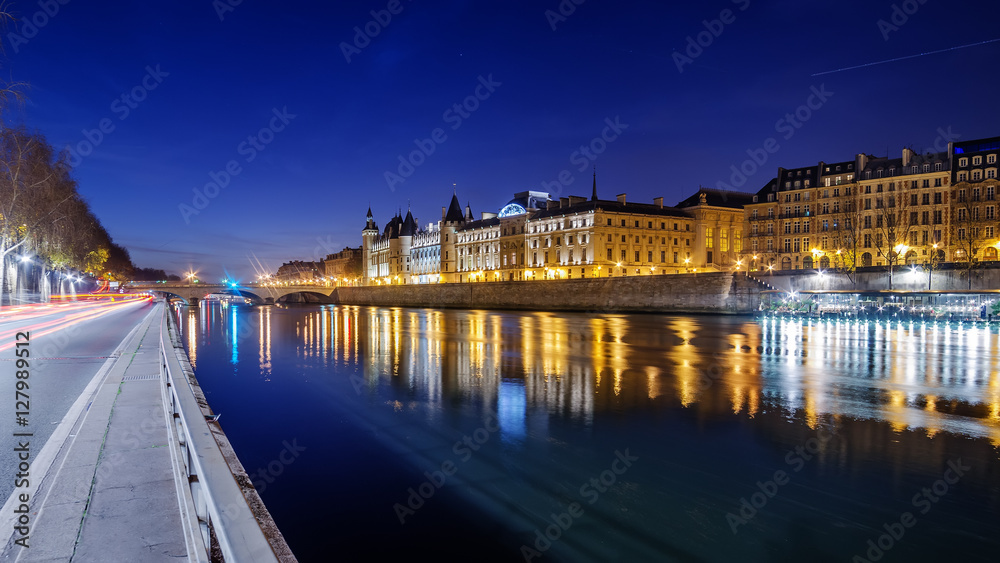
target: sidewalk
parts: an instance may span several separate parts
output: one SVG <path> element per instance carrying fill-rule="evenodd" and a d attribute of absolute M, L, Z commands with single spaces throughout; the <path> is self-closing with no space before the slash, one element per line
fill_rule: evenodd
<path fill-rule="evenodd" d="M 127 342 L 121 355 L 103 380 L 67 439 L 43 482 L 34 506 L 35 517 L 28 549 L 18 548 L 6 554 L 21 562 L 69 561 L 153 561 L 187 558 L 189 554 L 185 541 L 169 443 L 169 429 L 164 410 L 160 369 L 160 325 L 164 309 L 162 304 L 157 305 Z"/>

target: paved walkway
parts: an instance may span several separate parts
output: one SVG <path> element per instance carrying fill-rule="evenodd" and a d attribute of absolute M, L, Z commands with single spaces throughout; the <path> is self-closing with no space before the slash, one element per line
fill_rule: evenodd
<path fill-rule="evenodd" d="M 160 333 L 163 305 L 157 305 L 127 341 L 120 356 L 110 369 L 63 445 L 41 487 L 41 504 L 33 507 L 36 513 L 30 536 L 30 548 L 6 552 L 5 560 L 15 557 L 19 562 L 75 561 L 148 561 L 171 560 L 188 557 L 168 438 L 168 421 L 165 417 L 159 359 Z"/>

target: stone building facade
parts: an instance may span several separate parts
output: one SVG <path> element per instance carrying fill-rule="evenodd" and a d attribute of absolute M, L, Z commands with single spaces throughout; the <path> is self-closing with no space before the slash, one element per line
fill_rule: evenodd
<path fill-rule="evenodd" d="M 591 198 L 572 196 L 552 200 L 546 192 L 531 191 L 519 192 L 496 213 L 486 212 L 475 220 L 468 205 L 463 213 L 456 194 L 448 207 L 442 209 L 442 221 L 419 230 L 409 212 L 404 219 L 397 213 L 380 233 L 370 211 L 363 235 L 364 280 L 367 285 L 460 282 L 523 281 L 645 275 L 737 269 L 743 238 L 743 205 L 751 200 L 751 194 L 703 189 L 674 207 L 664 205 L 661 197 L 651 203 L 628 202 L 626 194 L 619 194 L 614 201 L 597 199 L 596 178 Z"/>
<path fill-rule="evenodd" d="M 745 228 L 749 241 L 742 258 L 756 270 L 779 269 L 785 270 L 917 265 L 932 266 L 941 262 L 965 262 L 971 254 L 975 261 L 996 260 L 998 244 L 996 223 L 997 159 L 1000 152 L 1000 137 L 950 144 L 945 152 L 919 154 L 905 147 L 898 159 L 858 154 L 853 161 L 826 163 L 795 169 L 778 168 L 778 175 L 759 191 L 745 209 Z"/>

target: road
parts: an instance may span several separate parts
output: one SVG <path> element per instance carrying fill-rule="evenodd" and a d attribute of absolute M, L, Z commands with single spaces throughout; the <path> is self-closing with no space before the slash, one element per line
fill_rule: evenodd
<path fill-rule="evenodd" d="M 43 446 L 55 432 L 59 435 L 68 431 L 69 421 L 59 427 L 73 405 L 125 338 L 152 309 L 152 300 L 148 296 L 124 298 L 120 296 L 113 302 L 106 298 L 102 300 L 0 307 L 0 477 L 0 505 L 8 498 L 14 488 L 14 475 L 17 471 L 15 432 L 30 432 L 30 450 L 34 462 Z M 29 387 L 23 390 L 29 397 L 28 427 L 17 426 L 15 412 L 24 406 L 16 407 L 17 393 L 15 372 L 17 368 L 15 352 L 17 336 L 26 331 L 29 335 Z M 40 477 L 41 468 L 32 465 L 32 474 Z"/>

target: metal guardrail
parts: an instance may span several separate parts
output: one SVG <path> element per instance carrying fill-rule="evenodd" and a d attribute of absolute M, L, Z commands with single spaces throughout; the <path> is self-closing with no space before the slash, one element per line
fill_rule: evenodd
<path fill-rule="evenodd" d="M 213 547 L 217 548 L 226 562 L 261 562 L 296 561 L 264 509 L 263 525 L 271 528 L 271 542 L 258 519 L 262 504 L 252 491 L 257 510 L 252 509 L 216 437 L 222 429 L 213 430 L 206 419 L 206 412 L 200 403 L 177 354 L 175 342 L 170 333 L 174 322 L 167 306 L 161 326 L 161 368 L 165 383 L 165 407 L 174 422 L 172 450 L 179 454 L 175 469 L 180 469 L 182 481 L 186 478 L 188 489 L 180 485 L 181 508 L 189 554 L 192 560 L 206 562 L 213 559 Z M 271 544 L 276 536 L 281 557 L 277 556 Z M 250 483 L 240 466 L 237 471 Z M 225 447 L 231 451 L 231 447 L 223 437 Z"/>

